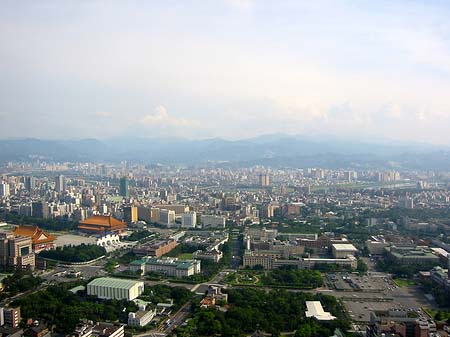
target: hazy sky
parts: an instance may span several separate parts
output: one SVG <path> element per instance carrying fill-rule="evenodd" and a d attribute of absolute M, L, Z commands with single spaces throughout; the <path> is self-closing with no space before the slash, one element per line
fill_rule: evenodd
<path fill-rule="evenodd" d="M 366 0 L 294 1 L 272 0 L 126 1 L 0 0 L 0 137 L 82 138 L 87 137 L 103 138 L 126 136 L 183 136 L 193 138 L 222 137 L 236 139 L 271 133 L 336 135 L 349 138 L 410 140 L 450 144 L 450 4 L 448 0 L 436 1 Z"/>

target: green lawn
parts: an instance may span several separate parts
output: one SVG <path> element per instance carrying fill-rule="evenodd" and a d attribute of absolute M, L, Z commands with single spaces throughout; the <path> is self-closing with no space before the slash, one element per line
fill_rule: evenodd
<path fill-rule="evenodd" d="M 434 319 L 437 321 L 442 321 L 450 319 L 450 312 L 448 311 L 435 310 L 428 308 L 423 307 L 422 310 L 423 310 L 427 313 Z"/>
<path fill-rule="evenodd" d="M 178 259 L 183 260 L 189 260 L 193 259 L 193 254 L 191 253 L 182 253 L 184 254 L 180 254 L 178 257 Z"/>
<path fill-rule="evenodd" d="M 394 278 L 393 280 L 397 286 L 402 287 L 407 287 L 412 286 L 416 284 L 414 280 L 398 278 Z"/>

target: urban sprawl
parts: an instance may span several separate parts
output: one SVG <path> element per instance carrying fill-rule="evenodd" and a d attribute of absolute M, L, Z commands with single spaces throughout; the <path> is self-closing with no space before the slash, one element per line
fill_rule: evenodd
<path fill-rule="evenodd" d="M 385 170 L 332 170 L 319 168 L 279 169 L 257 166 L 247 168 L 227 167 L 224 163 L 201 167 L 93 163 L 48 163 L 38 157 L 26 162 L 10 162 L 0 167 L 0 336 L 48 336 L 105 337 L 138 336 L 295 336 L 381 336 L 417 337 L 450 335 L 450 172 Z"/>

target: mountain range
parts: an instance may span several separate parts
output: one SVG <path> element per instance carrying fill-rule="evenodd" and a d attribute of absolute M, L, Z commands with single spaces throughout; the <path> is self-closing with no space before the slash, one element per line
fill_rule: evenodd
<path fill-rule="evenodd" d="M 212 165 L 243 166 L 262 165 L 276 167 L 311 167 L 367 169 L 371 168 L 398 169 L 419 169 L 448 170 L 450 166 L 450 148 L 445 146 L 422 144 L 390 143 L 374 143 L 335 139 L 326 136 L 313 138 L 277 134 L 233 141 L 218 138 L 199 140 L 193 140 L 178 138 L 129 138 L 100 140 L 96 139 L 64 140 L 49 140 L 29 138 L 0 140 L 0 162 L 25 161 L 35 158 L 55 162 L 73 161 L 90 162 L 115 162 L 126 161 L 150 164 Z"/>

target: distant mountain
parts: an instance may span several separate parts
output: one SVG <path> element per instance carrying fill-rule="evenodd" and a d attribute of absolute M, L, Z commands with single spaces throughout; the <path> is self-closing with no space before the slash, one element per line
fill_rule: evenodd
<path fill-rule="evenodd" d="M 450 166 L 450 151 L 447 147 L 422 144 L 377 144 L 326 138 L 326 140 L 305 138 L 301 136 L 277 135 L 269 135 L 233 141 L 221 139 L 191 140 L 176 138 L 133 138 L 100 140 L 92 139 L 70 140 L 44 140 L 31 138 L 0 140 L 0 161 L 23 161 L 38 157 L 51 161 L 94 161 L 117 162 L 125 160 L 134 162 L 171 164 L 200 165 L 207 163 L 219 163 L 229 165 L 262 165 L 284 167 L 311 167 L 316 166 L 334 168 L 391 168 L 448 170 Z"/>

